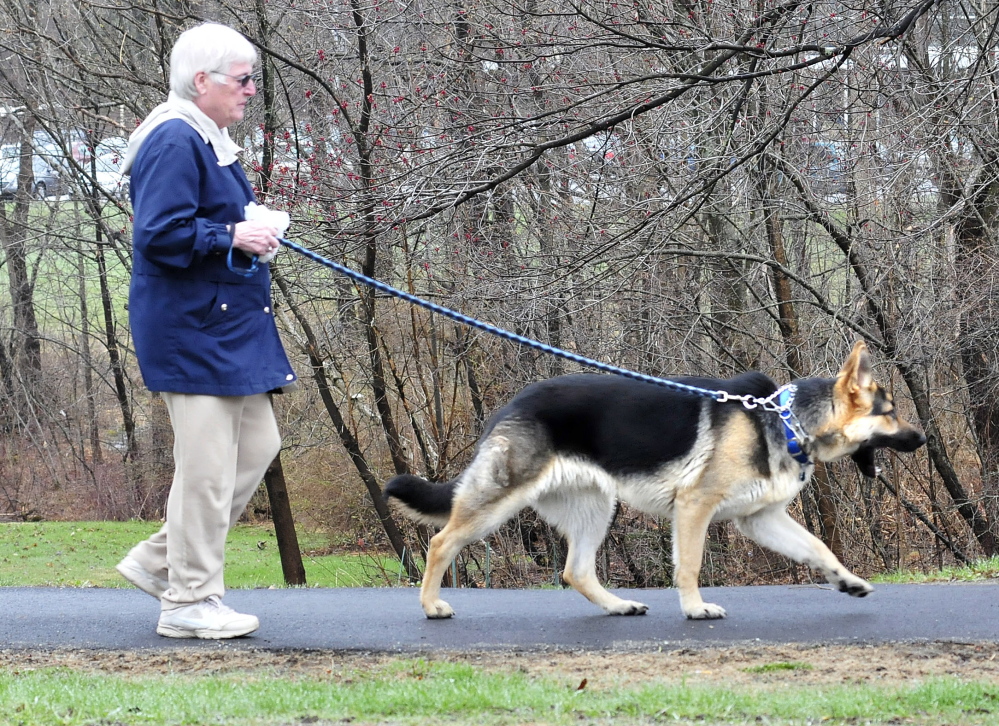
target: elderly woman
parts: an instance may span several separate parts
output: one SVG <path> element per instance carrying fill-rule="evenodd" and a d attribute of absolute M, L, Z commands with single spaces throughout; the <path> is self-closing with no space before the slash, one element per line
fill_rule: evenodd
<path fill-rule="evenodd" d="M 165 525 L 157 534 L 135 546 L 116 568 L 127 580 L 161 601 L 158 634 L 178 638 L 228 638 L 246 635 L 260 627 L 256 616 L 238 613 L 224 605 L 223 559 L 226 533 L 235 524 L 281 445 L 269 394 L 296 381 L 275 326 L 270 293 L 269 259 L 278 248 L 278 229 L 270 223 L 244 220 L 247 206 L 254 202 L 254 193 L 235 155 L 240 148 L 230 140 L 226 127 L 242 118 L 247 103 L 257 93 L 252 72 L 257 56 L 252 44 L 235 30 L 219 24 L 202 24 L 180 35 L 171 53 L 170 95 L 131 135 L 125 162 L 134 210 L 134 257 L 129 302 L 130 323 L 139 365 L 146 387 L 163 395 L 173 427 L 175 471 L 169 495 Z"/>

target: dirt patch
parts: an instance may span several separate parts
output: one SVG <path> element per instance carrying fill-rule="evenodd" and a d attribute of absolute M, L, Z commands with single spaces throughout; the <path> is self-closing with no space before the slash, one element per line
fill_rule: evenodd
<path fill-rule="evenodd" d="M 869 681 L 890 684 L 943 676 L 999 682 L 999 644 L 938 642 L 868 646 L 810 645 L 684 649 L 662 651 L 594 652 L 578 651 L 433 653 L 421 656 L 426 661 L 466 662 L 488 671 L 508 672 L 512 670 L 583 684 L 588 688 L 615 687 L 653 682 L 694 682 L 738 685 L 777 683 L 829 685 Z M 307 651 L 248 650 L 220 645 L 217 650 L 168 648 L 162 650 L 116 651 L 90 650 L 0 650 L 0 668 L 11 671 L 57 667 L 130 675 L 183 674 L 219 674 L 239 672 L 261 672 L 272 676 L 348 679 L 355 673 L 374 673 L 409 655 Z"/>
<path fill-rule="evenodd" d="M 999 679 L 999 644 L 928 643 L 868 646 L 807 645 L 686 649 L 663 652 L 605 653 L 564 653 L 552 658 L 537 656 L 511 661 L 524 670 L 574 679 L 587 679 L 587 687 L 599 687 L 609 679 L 608 685 L 637 684 L 650 681 L 725 684 L 737 685 L 793 682 L 797 684 L 829 685 L 866 681 L 894 683 L 947 675 L 970 679 Z"/>

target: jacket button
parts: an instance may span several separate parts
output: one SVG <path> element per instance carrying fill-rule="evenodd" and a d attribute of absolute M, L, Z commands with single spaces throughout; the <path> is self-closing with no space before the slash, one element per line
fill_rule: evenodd
<path fill-rule="evenodd" d="M 222 303 L 220 307 L 222 311 L 226 311 L 228 309 L 228 305 L 226 303 Z"/>
<path fill-rule="evenodd" d="M 269 306 L 265 306 L 264 308 L 264 312 L 266 313 L 270 313 L 270 308 Z"/>
<path fill-rule="evenodd" d="M 286 376 L 286 380 L 289 381 L 290 381 L 294 379 L 294 375 L 293 374 L 289 374 Z"/>

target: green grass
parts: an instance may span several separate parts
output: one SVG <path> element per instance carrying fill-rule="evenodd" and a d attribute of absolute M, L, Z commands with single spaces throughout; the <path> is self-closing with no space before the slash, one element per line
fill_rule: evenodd
<path fill-rule="evenodd" d="M 965 566 L 954 566 L 927 572 L 900 570 L 872 577 L 871 581 L 877 583 L 921 583 L 944 582 L 969 582 L 982 581 L 999 578 L 999 556 L 975 562 Z"/>
<path fill-rule="evenodd" d="M 28 223 L 28 239 L 40 238 L 42 243 L 31 244 L 28 253 L 28 264 L 39 282 L 34 288 L 35 313 L 43 333 L 60 339 L 68 333 L 75 333 L 80 314 L 80 276 L 82 272 L 87 297 L 91 325 L 103 326 L 98 267 L 92 253 L 96 245 L 96 227 L 82 199 L 30 204 Z M 129 272 L 120 262 L 118 256 L 106 249 L 105 257 L 109 289 L 113 297 L 112 306 L 118 315 L 124 315 L 129 285 Z M 130 241 L 131 223 L 127 213 L 108 203 L 104 208 L 103 218 L 108 230 L 125 233 L 125 239 Z M 3 286 L 0 290 L 0 307 L 11 305 L 9 286 Z M 126 241 L 119 244 L 127 248 L 131 244 Z M 108 245 L 108 240 L 104 237 L 101 244 Z M 79 249 L 85 250 L 85 254 L 79 255 Z"/>
<path fill-rule="evenodd" d="M 746 673 L 769 673 L 785 671 L 806 670 L 812 669 L 811 664 L 798 662 L 779 662 L 775 663 L 771 663 L 754 666 L 743 669 Z"/>
<path fill-rule="evenodd" d="M 158 530 L 159 522 L 56 522 L 0 524 L 0 586 L 75 586 L 130 587 L 114 569 L 115 564 L 138 542 Z M 227 588 L 250 588 L 284 585 L 276 537 L 272 526 L 238 525 L 230 534 L 227 542 L 225 575 Z M 355 553 L 303 557 L 308 585 L 326 587 L 352 587 L 394 584 L 398 568 L 395 558 Z M 329 543 L 324 535 L 299 531 L 299 547 L 305 552 L 325 549 Z"/>
<path fill-rule="evenodd" d="M 152 677 L 81 672 L 58 668 L 0 673 L 0 722 L 34 724 L 277 724 L 355 721 L 362 723 L 474 724 L 681 723 L 899 723 L 994 724 L 992 713 L 999 705 L 999 686 L 946 679 L 889 687 L 861 684 L 793 690 L 777 684 L 738 689 L 710 686 L 668 685 L 619 686 L 611 676 L 594 674 L 591 686 L 579 691 L 576 682 L 526 674 L 489 672 L 467 664 L 405 659 L 378 668 L 347 672 L 330 670 L 328 676 L 278 676 L 270 673 L 176 674 Z"/>
<path fill-rule="evenodd" d="M 127 522 L 53 522 L 0 524 L 0 586 L 77 586 L 128 587 L 113 568 L 132 546 L 158 529 L 158 522 Z M 230 588 L 251 588 L 283 585 L 277 542 L 272 526 L 238 525 L 229 535 L 226 553 L 226 585 Z M 309 586 L 335 587 L 385 586 L 397 584 L 400 577 L 398 561 L 393 557 L 376 554 L 308 554 L 303 557 Z M 999 578 L 999 556 L 962 567 L 950 567 L 930 572 L 898 571 L 871 578 L 874 583 L 967 582 Z M 306 553 L 326 550 L 330 544 L 323 534 L 298 531 L 299 545 Z"/>

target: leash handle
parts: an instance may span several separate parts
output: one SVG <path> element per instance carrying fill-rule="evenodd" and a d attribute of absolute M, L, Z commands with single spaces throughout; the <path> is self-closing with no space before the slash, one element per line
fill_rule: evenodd
<path fill-rule="evenodd" d="M 233 253 L 236 247 L 230 246 L 227 257 L 227 265 L 228 269 L 238 275 L 245 277 L 249 277 L 256 273 L 259 268 L 258 260 L 259 256 L 255 254 L 250 258 L 250 266 L 246 268 L 235 266 L 233 260 Z"/>

